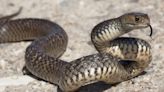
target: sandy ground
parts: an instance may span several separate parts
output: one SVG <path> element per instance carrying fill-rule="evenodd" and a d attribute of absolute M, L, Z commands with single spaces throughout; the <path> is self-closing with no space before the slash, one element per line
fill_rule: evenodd
<path fill-rule="evenodd" d="M 164 25 L 164 1 L 162 0 L 0 0 L 0 16 L 4 16 L 15 12 L 21 7 L 23 7 L 22 13 L 16 17 L 19 18 L 29 18 L 27 17 L 43 18 L 51 20 L 61 25 L 65 29 L 68 34 L 69 38 L 69 42 L 67 51 L 61 58 L 65 60 L 70 61 L 80 57 L 92 54 L 97 53 L 90 41 L 90 34 L 91 30 L 95 25 L 101 21 L 115 17 L 117 17 L 124 13 L 136 11 L 143 12 L 149 14 L 154 31 L 153 35 L 153 39 L 148 38 L 149 29 L 139 30 L 134 31 L 125 35 L 128 36 L 139 37 L 149 42 L 152 46 L 153 59 L 149 67 L 145 70 L 147 73 L 141 76 L 135 78 L 128 81 L 123 82 L 115 86 L 110 87 L 107 85 L 101 83 L 90 85 L 81 89 L 79 92 L 164 92 L 164 54 L 162 53 L 164 50 Z M 31 42 L 19 42 L 21 43 L 3 44 L 0 45 L 0 92 L 57 92 L 57 87 L 48 83 L 34 79 L 28 76 L 24 76 L 22 73 L 22 68 L 24 65 L 24 55 L 25 49 Z"/>

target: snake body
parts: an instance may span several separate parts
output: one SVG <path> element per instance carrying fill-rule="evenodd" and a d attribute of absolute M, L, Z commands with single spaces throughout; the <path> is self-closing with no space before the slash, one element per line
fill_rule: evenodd
<path fill-rule="evenodd" d="M 0 18 L 0 43 L 15 42 L 27 40 L 34 40 L 27 48 L 25 54 L 25 61 L 26 59 L 25 65 L 28 70 L 34 75 L 40 78 L 50 82 L 58 85 L 63 91 L 67 92 L 72 91 L 76 91 L 78 88 L 87 84 L 99 81 L 103 81 L 107 83 L 111 84 L 124 81 L 134 77 L 141 73 L 148 65 L 150 63 L 152 55 L 151 54 L 151 46 L 145 41 L 141 39 L 136 38 L 118 37 L 134 29 L 139 29 L 148 27 L 151 23 L 147 14 L 139 13 L 127 13 L 117 18 L 111 19 L 100 23 L 94 27 L 91 33 L 91 39 L 94 45 L 99 53 L 87 56 L 82 57 L 71 62 L 67 62 L 58 58 L 65 52 L 68 42 L 68 38 L 66 33 L 59 25 L 52 22 L 48 20 L 42 19 L 31 18 L 17 19 L 11 19 L 18 14 L 11 15 Z"/>

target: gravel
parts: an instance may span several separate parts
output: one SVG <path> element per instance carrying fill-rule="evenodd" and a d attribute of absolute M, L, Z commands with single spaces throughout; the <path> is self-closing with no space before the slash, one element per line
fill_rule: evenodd
<path fill-rule="evenodd" d="M 65 60 L 70 61 L 78 58 L 84 56 L 92 54 L 97 52 L 90 41 L 90 33 L 92 29 L 95 25 L 101 21 L 112 18 L 117 17 L 124 13 L 137 11 L 142 12 L 149 14 L 154 31 L 152 39 L 146 35 L 150 34 L 149 33 L 149 29 L 139 30 L 134 31 L 125 35 L 128 36 L 138 37 L 144 39 L 151 44 L 152 48 L 153 58 L 152 62 L 146 70 L 146 74 L 137 77 L 127 81 L 118 84 L 114 86 L 111 86 L 101 83 L 94 84 L 83 87 L 78 92 L 164 92 L 164 54 L 162 54 L 164 50 L 164 25 L 164 4 L 163 0 L 102 0 L 0 0 L 0 16 L 3 16 L 11 14 L 17 11 L 21 7 L 23 7 L 22 13 L 15 18 L 27 18 L 31 17 L 48 19 L 53 21 L 57 23 L 63 27 L 66 31 L 69 37 L 69 41 L 68 45 L 67 50 L 61 58 Z M 31 42 L 22 42 L 18 43 L 14 43 L 0 44 L 0 92 L 60 92 L 55 85 L 50 84 L 43 81 L 39 81 L 28 76 L 22 74 L 22 68 L 24 65 L 24 55 L 25 49 Z"/>

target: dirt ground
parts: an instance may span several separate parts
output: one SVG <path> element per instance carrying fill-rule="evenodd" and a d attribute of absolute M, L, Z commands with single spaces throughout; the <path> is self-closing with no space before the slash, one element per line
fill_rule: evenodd
<path fill-rule="evenodd" d="M 152 39 L 148 36 L 150 32 L 149 29 L 139 30 L 134 31 L 125 35 L 128 36 L 138 37 L 144 39 L 150 43 L 152 47 L 153 59 L 149 67 L 145 70 L 147 73 L 132 79 L 118 84 L 119 85 L 111 86 L 100 83 L 95 84 L 84 87 L 78 92 L 164 92 L 164 54 L 162 53 L 164 50 L 164 6 L 164 0 L 0 0 L 0 16 L 3 16 L 11 14 L 17 11 L 21 7 L 23 7 L 22 13 L 15 18 L 27 18 L 31 17 L 48 19 L 53 21 L 57 23 L 63 27 L 66 31 L 69 37 L 69 41 L 67 50 L 61 58 L 67 61 L 71 61 L 80 57 L 92 54 L 97 53 L 90 41 L 90 33 L 92 29 L 95 25 L 101 21 L 112 18 L 120 16 L 122 14 L 129 12 L 142 12 L 147 13 L 150 17 L 152 26 L 154 31 Z M 31 42 L 19 42 L 21 43 L 4 44 L 0 44 L 0 92 L 58 92 L 56 86 L 43 81 L 39 81 L 28 76 L 22 75 L 22 68 L 24 65 L 24 55 L 25 49 Z"/>

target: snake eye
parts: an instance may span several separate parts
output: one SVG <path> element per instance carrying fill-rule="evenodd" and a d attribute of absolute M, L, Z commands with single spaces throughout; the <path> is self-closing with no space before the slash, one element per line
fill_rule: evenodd
<path fill-rule="evenodd" d="M 135 21 L 138 22 L 140 21 L 140 18 L 139 17 L 135 17 Z"/>

